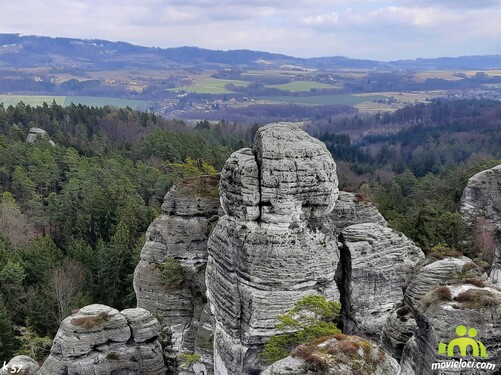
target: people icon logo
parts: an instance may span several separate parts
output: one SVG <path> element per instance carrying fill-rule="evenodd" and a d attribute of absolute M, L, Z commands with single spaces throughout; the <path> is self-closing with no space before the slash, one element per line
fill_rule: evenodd
<path fill-rule="evenodd" d="M 467 330 L 466 326 L 460 325 L 456 327 L 456 333 L 459 337 L 454 339 L 447 344 L 440 342 L 438 346 L 438 354 L 442 355 L 446 355 L 452 357 L 455 355 L 454 350 L 457 346 L 459 349 L 461 358 L 468 355 L 467 350 L 470 346 L 472 356 L 477 357 L 488 358 L 488 353 L 487 355 L 486 349 L 483 343 L 478 340 L 473 339 L 477 336 L 478 332 L 475 328 L 471 328 Z M 469 337 L 464 337 L 467 332 Z"/>

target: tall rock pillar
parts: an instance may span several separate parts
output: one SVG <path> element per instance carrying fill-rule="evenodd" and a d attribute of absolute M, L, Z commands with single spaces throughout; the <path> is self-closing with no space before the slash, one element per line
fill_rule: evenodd
<path fill-rule="evenodd" d="M 259 353 L 269 337 L 275 334 L 276 316 L 285 312 L 304 296 L 312 294 L 323 294 L 329 299 L 339 299 L 334 277 L 339 257 L 339 252 L 335 235 L 327 217 L 332 210 L 338 195 L 338 183 L 335 163 L 324 144 L 311 137 L 294 124 L 278 123 L 260 128 L 256 135 L 253 149 L 242 149 L 232 154 L 226 163 L 221 176 L 220 187 L 221 205 L 225 214 L 218 222 L 208 240 L 209 255 L 206 273 L 207 295 L 216 323 L 214 335 L 214 374 L 225 375 L 259 374 L 266 364 L 260 360 Z"/>

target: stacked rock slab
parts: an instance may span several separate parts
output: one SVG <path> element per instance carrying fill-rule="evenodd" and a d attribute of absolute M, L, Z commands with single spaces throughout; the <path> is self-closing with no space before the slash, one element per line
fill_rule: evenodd
<path fill-rule="evenodd" d="M 342 243 L 341 258 L 342 273 L 337 275 L 340 279 L 341 301 L 343 305 L 343 332 L 362 335 L 377 342 L 381 341 L 382 330 L 392 311 L 393 307 L 403 299 L 403 288 L 408 274 L 424 257 L 423 252 L 410 240 L 400 233 L 390 228 L 378 224 L 365 223 L 348 226 L 342 230 L 340 238 Z"/>
<path fill-rule="evenodd" d="M 334 279 L 334 274 L 339 257 L 336 239 L 327 216 L 332 211 L 338 194 L 336 166 L 324 144 L 308 135 L 293 124 L 277 123 L 258 129 L 253 149 L 243 149 L 232 154 L 223 169 L 220 185 L 221 204 L 225 215 L 219 220 L 208 241 L 209 256 L 206 275 L 208 299 L 216 322 L 214 348 L 215 373 L 221 375 L 233 375 L 258 374 L 264 366 L 257 357 L 265 341 L 275 333 L 276 317 L 289 309 L 301 298 L 310 294 L 321 294 L 330 299 L 339 299 Z"/>
<path fill-rule="evenodd" d="M 458 361 L 496 364 L 498 368 L 501 364 L 501 293 L 498 288 L 489 283 L 489 279 L 482 269 L 465 256 L 458 258 L 447 258 L 436 261 L 428 259 L 415 269 L 415 275 L 411 278 L 405 294 L 405 302 L 413 311 L 417 326 L 413 336 L 405 345 L 401 359 L 402 375 L 424 375 L 438 373 L 431 367 L 443 364 L 438 370 L 442 374 L 466 374 L 471 375 L 491 373 L 483 368 L 447 368 L 447 362 L 453 360 Z M 440 343 L 446 345 L 459 337 L 455 328 L 460 325 L 477 330 L 474 341 L 480 341 L 485 347 L 488 358 L 477 356 L 469 350 L 466 356 L 461 356 L 457 347 L 452 357 L 438 352 Z"/>
<path fill-rule="evenodd" d="M 207 240 L 210 232 L 218 218 L 219 202 L 218 184 L 220 176 L 204 176 L 191 179 L 183 180 L 174 185 L 166 195 L 162 207 L 162 215 L 151 224 L 146 233 L 146 242 L 141 252 L 141 258 L 134 275 L 134 286 L 138 306 L 151 311 L 161 322 L 170 342 L 165 355 L 175 357 L 180 353 L 197 354 L 201 356 L 201 362 L 206 363 L 206 374 L 212 373 L 212 319 L 205 305 L 205 268 L 207 260 Z M 183 268 L 184 280 L 171 285 L 162 278 L 164 265 L 170 259 Z M 184 365 L 179 369 L 189 374 Z"/>
<path fill-rule="evenodd" d="M 119 374 L 158 375 L 164 375 L 166 370 L 161 346 L 158 339 L 160 332 L 160 324 L 148 311 L 139 308 L 120 311 L 104 305 L 90 305 L 82 308 L 76 313 L 66 318 L 62 323 L 54 339 L 50 354 L 36 374 L 41 375 L 60 375 L 69 374 L 92 375 Z"/>
<path fill-rule="evenodd" d="M 328 216 L 335 225 L 337 230 L 339 231 L 348 226 L 356 224 L 367 223 L 378 224 L 382 226 L 387 226 L 387 222 L 374 204 L 365 200 L 360 196 L 351 192 L 340 191 L 338 199 L 334 208 Z"/>
<path fill-rule="evenodd" d="M 463 193 L 460 209 L 464 219 L 472 228 L 479 229 L 475 227 L 479 219 L 483 219 L 482 225 L 481 229 L 488 232 L 494 242 L 492 266 L 490 276 L 494 283 L 501 287 L 501 164 L 495 167 L 481 172 L 470 178 Z"/>

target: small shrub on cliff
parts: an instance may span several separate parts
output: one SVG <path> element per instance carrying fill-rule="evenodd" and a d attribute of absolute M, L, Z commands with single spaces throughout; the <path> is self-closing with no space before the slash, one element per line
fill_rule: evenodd
<path fill-rule="evenodd" d="M 288 356 L 294 348 L 301 344 L 305 344 L 324 336 L 334 335 L 341 332 L 333 321 L 338 317 L 340 310 L 340 303 L 336 301 L 327 301 L 324 296 L 311 295 L 305 297 L 297 302 L 294 307 L 285 314 L 277 316 L 279 323 L 276 328 L 287 333 L 272 336 L 265 346 L 261 356 L 270 364 Z"/>
<path fill-rule="evenodd" d="M 86 329 L 91 329 L 109 320 L 109 317 L 107 313 L 103 312 L 102 312 L 97 315 L 92 315 L 76 317 L 71 319 L 71 324 L 76 326 L 80 326 Z"/>
<path fill-rule="evenodd" d="M 451 301 L 452 299 L 452 295 L 450 289 L 446 286 L 437 286 L 426 294 L 423 298 L 422 297 L 421 303 L 425 309 L 426 308 L 433 304 L 434 302 L 439 301 Z"/>
<path fill-rule="evenodd" d="M 500 305 L 501 301 L 491 292 L 487 290 L 477 289 L 470 289 L 460 293 L 453 299 L 459 302 L 463 302 L 466 307 L 471 309 L 493 306 Z"/>
<path fill-rule="evenodd" d="M 179 355 L 179 359 L 183 362 L 183 367 L 187 368 L 188 369 L 195 363 L 200 362 L 201 358 L 200 355 L 193 353 L 182 353 Z"/>
<path fill-rule="evenodd" d="M 446 257 L 459 257 L 463 256 L 463 253 L 456 249 L 448 247 L 448 246 L 441 244 L 434 246 L 431 248 L 431 252 L 427 255 L 430 257 L 441 260 L 445 258 Z"/>
<path fill-rule="evenodd" d="M 170 256 L 163 265 L 162 268 L 162 275 L 161 277 L 162 281 L 166 287 L 171 289 L 180 287 L 185 279 L 185 272 L 179 261 Z"/>

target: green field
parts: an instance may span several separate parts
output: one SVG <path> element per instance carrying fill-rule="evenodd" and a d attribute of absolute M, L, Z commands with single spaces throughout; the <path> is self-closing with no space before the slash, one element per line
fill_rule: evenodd
<path fill-rule="evenodd" d="M 221 79 L 209 78 L 209 79 L 198 81 L 191 85 L 178 88 L 174 89 L 176 91 L 184 91 L 193 93 L 220 94 L 228 93 L 232 92 L 225 87 L 228 84 L 233 84 L 236 86 L 246 86 L 250 83 L 246 81 L 236 80 L 227 80 Z"/>
<path fill-rule="evenodd" d="M 299 104 L 322 105 L 336 104 L 341 105 L 349 105 L 353 106 L 365 102 L 371 102 L 375 100 L 387 99 L 387 96 L 379 95 L 366 95 L 362 96 L 356 95 L 325 95 L 321 96 L 281 96 L 267 97 L 262 99 L 271 102 Z"/>
<path fill-rule="evenodd" d="M 55 100 L 57 104 L 67 106 L 71 104 L 71 103 L 97 107 L 108 105 L 123 108 L 128 106 L 134 109 L 140 110 L 141 109 L 147 109 L 152 103 L 148 101 L 103 97 L 81 96 L 34 96 L 12 95 L 0 95 L 0 103 L 2 103 L 6 106 L 15 105 L 21 101 L 26 104 L 32 106 L 38 106 L 44 103 L 51 104 Z"/>
<path fill-rule="evenodd" d="M 267 85 L 266 87 L 275 88 L 292 92 L 309 91 L 312 89 L 331 89 L 336 87 L 331 85 L 313 81 L 293 81 L 295 82 L 290 82 L 286 84 L 271 85 Z"/>

